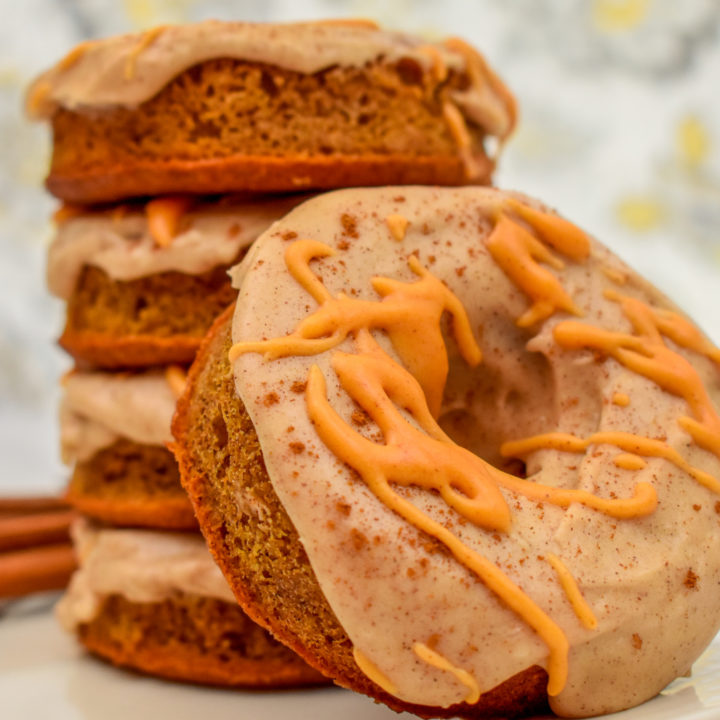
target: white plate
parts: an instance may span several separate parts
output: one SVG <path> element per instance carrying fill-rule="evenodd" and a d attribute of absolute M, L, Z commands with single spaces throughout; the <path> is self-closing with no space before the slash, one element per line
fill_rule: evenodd
<path fill-rule="evenodd" d="M 114 669 L 83 654 L 74 641 L 58 628 L 51 611 L 52 598 L 44 597 L 10 606 L 0 618 L 0 719 L 5 720 L 411 720 L 414 716 L 397 714 L 361 696 L 338 689 L 273 692 L 244 692 L 195 687 L 161 681 Z M 615 720 L 717 720 L 720 716 L 720 634 L 695 666 L 692 679 L 677 680 L 660 696 L 637 708 L 605 717 Z"/>

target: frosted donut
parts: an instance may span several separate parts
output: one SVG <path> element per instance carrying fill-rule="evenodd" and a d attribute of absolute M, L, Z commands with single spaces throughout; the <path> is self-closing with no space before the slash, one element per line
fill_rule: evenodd
<path fill-rule="evenodd" d="M 61 455 L 64 463 L 73 468 L 64 498 L 79 512 L 103 523 L 120 526 L 176 530 L 194 530 L 197 525 L 191 505 L 180 483 L 177 462 L 166 446 L 171 441 L 170 426 L 177 399 L 183 390 L 186 372 L 179 365 L 135 373 L 112 373 L 75 371 L 64 377 L 60 414 Z"/>
<path fill-rule="evenodd" d="M 50 292 L 67 303 L 65 327 L 58 343 L 82 365 L 111 369 L 191 362 L 201 341 L 215 317 L 235 299 L 226 270 L 238 262 L 254 239 L 302 199 L 302 196 L 242 198 L 231 196 L 198 200 L 185 196 L 164 196 L 146 202 L 93 208 L 64 205 L 56 214 L 57 231 L 48 251 L 47 279 Z"/>
<path fill-rule="evenodd" d="M 79 520 L 73 528 L 72 536 L 79 566 L 56 607 L 56 616 L 66 631 L 75 635 L 81 644 L 93 654 L 114 664 L 147 674 L 179 681 L 231 687 L 266 688 L 317 685 L 328 681 L 250 620 L 237 605 L 231 592 L 198 534 L 109 528 Z"/>
<path fill-rule="evenodd" d="M 490 182 L 497 149 L 513 129 L 516 113 L 514 98 L 478 52 L 457 38 L 437 44 L 401 33 L 383 31 L 370 21 L 341 20 L 282 24 L 209 21 L 187 25 L 158 27 L 144 32 L 82 43 L 36 80 L 28 91 L 27 110 L 31 117 L 50 121 L 53 132 L 53 154 L 47 185 L 50 192 L 67 201 L 86 204 L 170 193 L 277 192 L 395 183 L 429 183 L 447 185 Z"/>
<path fill-rule="evenodd" d="M 581 717 L 619 710 L 648 700 L 689 667 L 718 630 L 717 584 L 720 580 L 720 397 L 719 352 L 667 299 L 596 241 L 534 200 L 490 189 L 395 188 L 332 192 L 301 205 L 261 236 L 233 277 L 239 292 L 230 341 L 218 323 L 194 366 L 174 424 L 182 477 L 211 547 L 245 611 L 339 683 L 425 716 L 520 714 L 536 710 L 547 699 L 557 715 Z M 224 376 L 231 364 L 235 384 Z"/>

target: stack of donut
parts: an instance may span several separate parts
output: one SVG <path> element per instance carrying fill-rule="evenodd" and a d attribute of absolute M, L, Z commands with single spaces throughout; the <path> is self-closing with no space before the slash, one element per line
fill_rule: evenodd
<path fill-rule="evenodd" d="M 73 468 L 67 497 L 87 518 L 74 530 L 80 567 L 59 607 L 61 619 L 91 651 L 118 664 L 177 679 L 230 685 L 269 686 L 316 683 L 324 678 L 241 611 L 199 535 L 193 509 L 180 484 L 178 466 L 168 447 L 172 413 L 185 385 L 186 371 L 212 322 L 237 296 L 227 274 L 257 237 L 311 193 L 339 187 L 414 183 L 442 185 L 487 184 L 494 164 L 490 141 L 498 148 L 515 125 L 514 99 L 476 51 L 457 39 L 434 45 L 360 21 L 269 25 L 211 22 L 83 43 L 35 82 L 28 95 L 28 113 L 51 123 L 54 143 L 47 188 L 64 203 L 56 215 L 57 233 L 49 252 L 48 279 L 51 291 L 67 303 L 66 324 L 59 343 L 75 359 L 75 369 L 64 378 L 61 431 L 64 458 Z M 339 230 L 349 244 L 359 236 L 350 214 Z"/>

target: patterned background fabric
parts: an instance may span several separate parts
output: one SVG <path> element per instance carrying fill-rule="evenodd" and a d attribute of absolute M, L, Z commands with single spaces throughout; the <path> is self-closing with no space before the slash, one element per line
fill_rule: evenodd
<path fill-rule="evenodd" d="M 0 448 L 3 458 L 0 492 L 59 491 L 68 473 L 59 463 L 57 422 L 58 378 L 71 364 L 53 344 L 62 324 L 62 305 L 48 296 L 44 286 L 45 253 L 52 231 L 48 218 L 57 204 L 41 190 L 50 150 L 47 128 L 28 124 L 22 113 L 23 90 L 31 79 L 80 41 L 170 23 L 203 19 L 290 20 L 337 16 L 374 17 L 386 26 L 428 36 L 460 35 L 477 45 L 507 82 L 520 100 L 521 122 L 502 159 L 496 184 L 540 197 L 607 244 L 684 308 L 718 344 L 720 337 L 720 0 L 443 0 L 72 0 L 0 0 L 3 16 L 0 28 L 0 231 Z"/>

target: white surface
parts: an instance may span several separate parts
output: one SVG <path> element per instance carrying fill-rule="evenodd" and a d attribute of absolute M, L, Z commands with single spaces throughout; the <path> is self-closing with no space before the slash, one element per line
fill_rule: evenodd
<path fill-rule="evenodd" d="M 190 686 L 157 680 L 112 668 L 85 655 L 73 640 L 62 632 L 52 616 L 49 597 L 9 607 L 4 615 L 0 613 L 0 717 L 4 720 L 195 720 L 202 717 L 217 720 L 401 720 L 415 717 L 407 714 L 399 715 L 361 696 L 336 688 L 273 692 L 243 692 Z M 717 720 L 720 716 L 720 634 L 695 666 L 692 678 L 677 680 L 660 696 L 639 707 L 604 717 L 616 720 Z"/>

